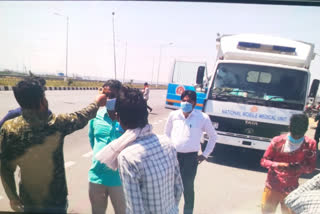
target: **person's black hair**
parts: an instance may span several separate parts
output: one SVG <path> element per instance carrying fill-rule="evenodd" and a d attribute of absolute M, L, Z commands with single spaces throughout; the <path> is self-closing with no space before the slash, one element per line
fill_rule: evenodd
<path fill-rule="evenodd" d="M 18 103 L 22 109 L 39 109 L 40 107 L 40 103 L 44 96 L 45 96 L 44 89 L 45 81 L 43 78 L 32 76 L 33 77 L 28 77 L 23 80 L 19 81 L 13 88 L 14 95 Z"/>
<path fill-rule="evenodd" d="M 131 88 L 127 87 L 122 87 L 118 95 L 116 102 L 115 110 L 120 119 L 121 123 L 127 127 L 129 129 L 142 128 L 146 125 L 148 124 L 148 114 L 146 101 L 144 100 L 142 92 L 138 89 Z"/>
<path fill-rule="evenodd" d="M 147 86 L 149 84 L 146 82 L 145 81 L 144 86 Z"/>
<path fill-rule="evenodd" d="M 189 90 L 185 90 L 181 95 L 181 99 L 182 101 L 184 97 L 187 96 L 193 101 L 196 103 L 197 97 L 196 92 L 194 91 Z"/>
<path fill-rule="evenodd" d="M 102 88 L 103 87 L 107 87 L 108 86 L 110 88 L 115 89 L 119 91 L 121 89 L 122 85 L 122 83 L 120 81 L 111 79 L 107 81 L 103 84 Z"/>
<path fill-rule="evenodd" d="M 306 132 L 308 130 L 309 120 L 306 114 L 293 114 L 290 119 L 290 124 L 289 129 L 291 134 L 294 135 L 303 136 Z"/>

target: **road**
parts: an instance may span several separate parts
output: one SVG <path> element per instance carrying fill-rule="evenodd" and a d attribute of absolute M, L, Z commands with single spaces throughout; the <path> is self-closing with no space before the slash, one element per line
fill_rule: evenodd
<path fill-rule="evenodd" d="M 259 161 L 263 153 L 261 152 L 224 147 L 217 145 L 215 151 L 208 161 L 201 164 L 198 169 L 195 185 L 195 213 L 198 214 L 252 214 L 260 213 L 260 202 L 266 176 L 266 171 L 259 166 Z M 69 207 L 68 212 L 73 213 L 89 213 L 91 212 L 88 194 L 88 178 L 87 174 L 90 167 L 92 155 L 87 135 L 88 126 L 66 137 L 64 148 L 66 171 L 69 193 Z M 72 112 L 80 109 L 93 101 L 96 91 L 47 91 L 46 95 L 49 102 L 49 107 L 55 114 Z M 149 104 L 154 109 L 149 116 L 149 121 L 153 126 L 154 133 L 162 134 L 167 116 L 171 110 L 164 108 L 165 90 L 151 90 Z M 0 111 L 0 118 L 4 117 L 8 110 L 18 107 L 13 95 L 12 91 L 0 91 L 0 98 L 1 102 Z M 0 211 L 10 211 L 9 202 L 0 184 Z M 312 137 L 314 133 L 313 125 L 312 123 L 307 135 Z M 107 213 L 114 214 L 113 209 L 109 200 Z M 306 176 L 299 181 L 303 182 L 312 176 Z M 180 213 L 181 213 L 183 202 L 182 198 L 180 205 Z M 279 208 L 277 213 L 280 213 Z"/>

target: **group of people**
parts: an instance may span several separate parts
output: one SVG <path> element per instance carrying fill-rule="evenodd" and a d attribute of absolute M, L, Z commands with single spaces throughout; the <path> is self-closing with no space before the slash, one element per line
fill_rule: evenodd
<path fill-rule="evenodd" d="M 81 110 L 70 114 L 55 114 L 49 110 L 44 88 L 46 80 L 36 77 L 29 77 L 17 83 L 13 90 L 14 96 L 20 107 L 10 112 L 2 121 L 0 137 L 1 149 L 1 180 L 12 209 L 19 212 L 44 213 L 66 213 L 68 208 L 68 194 L 63 152 L 64 137 L 82 128 L 89 124 L 89 142 L 93 151 L 92 165 L 88 173 L 89 185 L 89 196 L 93 213 L 106 213 L 107 203 L 109 197 L 116 213 L 178 213 L 178 206 L 183 193 L 185 198 L 184 213 L 193 213 L 194 201 L 194 182 L 198 164 L 205 160 L 213 150 L 216 139 L 216 133 L 208 116 L 194 108 L 196 104 L 196 93 L 192 91 L 185 91 L 181 96 L 181 110 L 173 111 L 168 118 L 164 135 L 157 135 L 153 133 L 152 128 L 148 121 L 148 108 L 147 104 L 149 89 L 146 83 L 143 91 L 123 86 L 118 80 L 109 80 L 105 83 L 93 102 Z M 207 133 L 210 138 L 206 148 L 202 154 L 198 155 L 200 148 L 200 139 L 203 132 Z M 19 166 L 21 176 L 19 184 L 19 191 L 17 191 L 14 173 Z"/>
<path fill-rule="evenodd" d="M 56 115 L 49 110 L 44 88 L 45 80 L 35 77 L 28 77 L 13 87 L 13 93 L 20 107 L 11 112 L 3 121 L 0 134 L 1 154 L 1 178 L 4 189 L 10 201 L 11 208 L 15 211 L 38 213 L 66 213 L 68 208 L 67 187 L 63 153 L 64 137 L 84 127 L 89 123 L 89 142 L 93 151 L 92 164 L 88 173 L 89 185 L 89 195 L 92 213 L 98 214 L 106 212 L 109 196 L 116 214 L 131 214 L 150 213 L 163 214 L 178 213 L 178 207 L 182 194 L 184 195 L 184 214 L 193 213 L 195 196 L 194 185 L 198 164 L 207 159 L 215 146 L 217 135 L 209 116 L 195 109 L 197 99 L 196 92 L 187 90 L 181 94 L 181 109 L 170 112 L 165 126 L 164 135 L 155 135 L 148 121 L 148 107 L 149 89 L 147 84 L 142 92 L 137 89 L 126 87 L 116 80 L 109 80 L 104 84 L 92 103 L 81 110 L 73 113 Z M 273 138 L 261 161 L 261 165 L 269 170 L 262 200 L 262 213 L 274 213 L 279 202 L 283 213 L 294 213 L 305 208 L 296 204 L 301 194 L 315 195 L 314 190 L 320 187 L 320 176 L 318 176 L 298 188 L 298 180 L 302 173 L 310 173 L 315 169 L 316 157 L 316 141 L 305 136 L 308 126 L 308 118 L 303 113 L 291 116 L 289 133 Z M 205 131 L 209 139 L 204 151 L 201 151 L 200 138 Z M 20 167 L 21 176 L 18 195 L 14 173 Z"/>

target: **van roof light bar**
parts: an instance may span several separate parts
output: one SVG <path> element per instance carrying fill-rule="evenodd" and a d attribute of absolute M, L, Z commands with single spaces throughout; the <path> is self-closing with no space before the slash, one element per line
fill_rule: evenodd
<path fill-rule="evenodd" d="M 283 46 L 271 45 L 260 44 L 260 43 L 247 42 L 240 41 L 238 44 L 237 48 L 239 49 L 251 51 L 249 50 L 252 49 L 252 51 L 264 52 L 277 53 L 282 54 L 295 55 L 296 53 L 296 48 L 292 47 Z"/>

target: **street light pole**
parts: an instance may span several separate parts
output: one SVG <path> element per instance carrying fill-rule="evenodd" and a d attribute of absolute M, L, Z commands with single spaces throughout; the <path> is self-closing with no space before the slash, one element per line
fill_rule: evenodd
<path fill-rule="evenodd" d="M 151 82 L 151 86 L 153 82 L 154 68 L 154 64 L 155 60 L 153 56 L 152 72 Z"/>
<path fill-rule="evenodd" d="M 171 41 L 170 43 L 161 45 L 160 46 L 159 60 L 157 76 L 156 88 L 158 88 L 159 80 L 159 76 L 161 64 L 162 50 L 163 47 L 172 45 L 173 44 Z"/>
<path fill-rule="evenodd" d="M 65 72 L 65 79 L 63 80 L 67 81 L 68 75 L 68 39 L 69 23 L 69 17 L 67 16 L 62 15 L 58 13 L 54 13 L 54 15 L 60 16 L 66 18 L 66 60 L 65 65 L 66 63 L 65 67 L 66 65 Z"/>
<path fill-rule="evenodd" d="M 115 79 L 117 79 L 116 74 L 116 56 L 115 41 L 115 37 L 114 22 L 114 18 L 115 12 L 112 12 L 112 16 L 113 30 L 113 40 L 114 54 L 114 67 Z"/>
<path fill-rule="evenodd" d="M 127 52 L 127 43 L 126 41 L 125 48 L 125 54 L 124 65 L 123 78 L 123 84 L 125 82 L 125 78 L 126 66 Z"/>
<path fill-rule="evenodd" d="M 68 76 L 68 33 L 69 29 L 68 31 L 69 25 L 69 18 L 67 15 L 67 22 L 66 37 L 66 76 L 65 80 L 67 80 Z"/>

